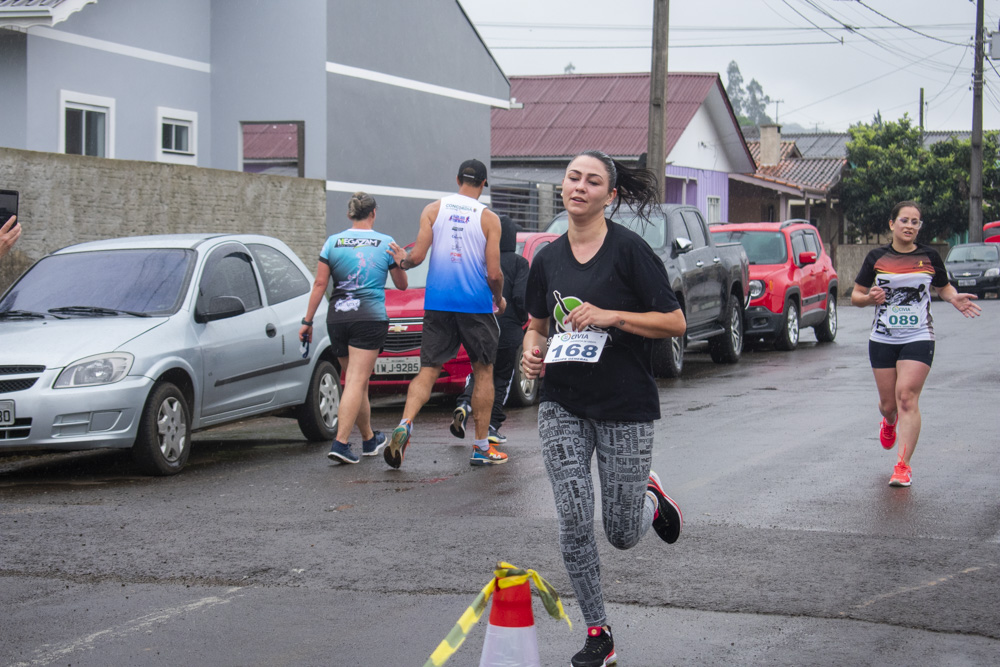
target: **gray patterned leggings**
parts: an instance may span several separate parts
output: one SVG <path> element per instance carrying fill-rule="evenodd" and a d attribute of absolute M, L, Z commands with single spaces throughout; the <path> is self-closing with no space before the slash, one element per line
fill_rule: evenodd
<path fill-rule="evenodd" d="M 559 523 L 559 539 L 565 565 L 585 621 L 589 627 L 607 624 L 594 526 L 595 494 L 590 464 L 596 449 L 601 490 L 603 527 L 608 541 L 618 549 L 628 549 L 636 545 L 651 525 L 655 509 L 654 502 L 646 493 L 652 457 L 653 422 L 606 422 L 577 417 L 555 402 L 546 401 L 539 405 L 538 422 L 544 463 L 553 488 Z"/>

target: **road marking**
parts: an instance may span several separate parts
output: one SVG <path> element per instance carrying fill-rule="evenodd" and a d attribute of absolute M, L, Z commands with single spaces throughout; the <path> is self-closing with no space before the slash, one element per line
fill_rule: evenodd
<path fill-rule="evenodd" d="M 222 604 L 227 604 L 243 588 L 234 586 L 219 596 L 209 596 L 193 602 L 175 607 L 160 610 L 107 629 L 98 631 L 54 647 L 37 652 L 36 657 L 26 662 L 15 663 L 12 667 L 31 667 L 50 664 L 58 660 L 64 660 L 73 653 L 85 650 L 93 650 L 97 641 L 114 641 L 129 635 L 144 631 L 154 625 L 162 623 L 184 614 L 209 608 Z"/>
<path fill-rule="evenodd" d="M 982 569 L 981 567 L 969 567 L 955 574 L 947 575 L 938 579 L 926 582 L 920 585 L 902 588 L 892 592 L 881 594 L 853 608 L 859 609 L 867 607 L 886 599 L 901 595 L 918 591 L 945 583 L 960 575 L 976 572 Z"/>

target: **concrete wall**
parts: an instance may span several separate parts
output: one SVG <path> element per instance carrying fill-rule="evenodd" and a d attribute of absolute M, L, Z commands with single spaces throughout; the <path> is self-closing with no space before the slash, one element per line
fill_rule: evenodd
<path fill-rule="evenodd" d="M 79 242 L 117 237 L 170 233 L 210 232 L 257 233 L 273 236 L 287 243 L 313 271 L 326 235 L 326 206 L 325 183 L 320 180 L 258 175 L 162 163 L 115 160 L 0 148 L 0 187 L 20 191 L 19 219 L 24 229 L 15 247 L 0 263 L 0 293 L 32 263 L 53 250 Z"/>

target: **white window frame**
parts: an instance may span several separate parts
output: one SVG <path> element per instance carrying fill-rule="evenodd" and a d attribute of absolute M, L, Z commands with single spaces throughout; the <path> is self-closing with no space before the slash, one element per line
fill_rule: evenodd
<path fill-rule="evenodd" d="M 707 223 L 710 224 L 721 222 L 721 215 L 722 209 L 721 205 L 722 199 L 720 196 L 707 196 Z"/>
<path fill-rule="evenodd" d="M 171 163 L 197 166 L 198 132 L 198 113 L 193 111 L 162 107 L 157 107 L 156 114 L 156 120 L 155 153 L 157 161 Z M 169 123 L 173 125 L 183 125 L 189 128 L 189 140 L 188 151 L 165 150 L 162 146 L 162 132 L 164 123 Z"/>
<path fill-rule="evenodd" d="M 112 98 L 65 90 L 60 90 L 59 125 L 59 143 L 57 152 L 66 154 L 66 109 L 79 109 L 87 111 L 99 111 L 105 113 L 105 157 L 111 159 L 115 158 L 115 112 L 116 100 Z"/>

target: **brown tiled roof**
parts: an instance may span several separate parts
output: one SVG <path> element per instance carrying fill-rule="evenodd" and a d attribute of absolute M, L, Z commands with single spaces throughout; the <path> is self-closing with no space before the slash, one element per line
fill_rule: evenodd
<path fill-rule="evenodd" d="M 589 149 L 598 149 L 616 157 L 637 156 L 647 150 L 650 73 L 624 74 L 561 75 L 510 77 L 511 96 L 524 105 L 523 109 L 493 109 L 491 151 L 493 158 L 518 157 L 568 157 Z M 667 82 L 668 114 L 666 136 L 666 154 L 671 150 L 711 90 L 720 83 L 715 73 L 669 73 Z"/>
<path fill-rule="evenodd" d="M 781 147 L 780 160 L 792 158 L 798 158 L 802 157 L 795 142 L 793 141 L 781 141 Z M 752 141 L 748 140 L 747 145 L 756 163 L 760 166 L 760 145 L 759 141 Z"/>
<path fill-rule="evenodd" d="M 816 157 L 812 158 L 802 157 L 792 141 L 781 141 L 781 159 L 777 165 L 761 165 L 759 161 L 760 147 L 759 141 L 748 141 L 747 144 L 759 167 L 754 177 L 788 186 L 816 191 L 827 192 L 840 181 L 841 175 L 846 163 L 846 157 Z"/>

